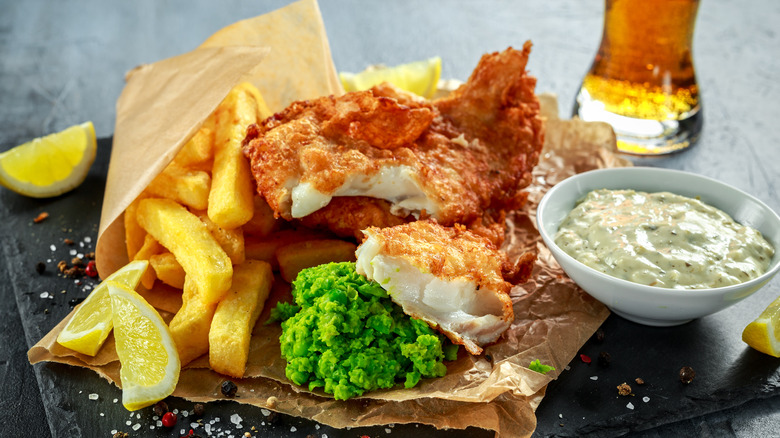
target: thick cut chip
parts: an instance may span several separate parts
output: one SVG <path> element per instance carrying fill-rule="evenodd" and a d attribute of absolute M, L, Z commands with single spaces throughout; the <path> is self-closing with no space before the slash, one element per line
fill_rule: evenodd
<path fill-rule="evenodd" d="M 252 181 L 249 163 L 242 153 L 242 144 L 248 126 L 259 121 L 259 110 L 252 84 L 244 83 L 235 87 L 215 110 L 216 128 L 214 145 L 215 151 L 212 172 L 212 185 L 208 200 L 208 215 L 214 222 L 227 229 L 237 228 L 251 219 L 253 212 L 254 185 Z"/>
<path fill-rule="evenodd" d="M 291 284 L 300 271 L 306 268 L 312 267 L 332 262 L 340 262 L 355 261 L 355 255 L 356 245 L 350 242 L 339 240 L 314 240 L 289 244 L 278 248 L 275 253 L 279 266 L 280 274 L 284 280 Z"/>
<path fill-rule="evenodd" d="M 212 168 L 213 152 L 213 143 L 214 135 L 212 130 L 207 127 L 202 127 L 182 148 L 173 159 L 173 163 L 180 167 L 195 170 L 200 170 L 210 172 Z"/>
<path fill-rule="evenodd" d="M 184 288 L 185 276 L 185 272 L 173 254 L 169 252 L 164 252 L 164 253 L 152 255 L 149 259 L 149 261 L 159 280 L 173 287 L 180 289 Z"/>
<path fill-rule="evenodd" d="M 234 265 L 243 263 L 245 259 L 244 236 L 243 231 L 241 227 L 233 229 L 224 229 L 212 221 L 204 211 L 195 213 L 203 221 L 209 231 L 226 253 Z"/>
<path fill-rule="evenodd" d="M 193 278 L 204 301 L 211 303 L 218 302 L 230 288 L 233 272 L 230 259 L 199 218 L 182 206 L 172 201 L 164 199 L 145 199 L 140 202 L 137 213 L 138 223 L 175 256 L 187 274 Z"/>
<path fill-rule="evenodd" d="M 144 243 L 134 256 L 134 260 L 149 260 L 154 255 L 159 254 L 165 251 L 165 248 L 156 241 L 153 236 L 146 234 L 144 239 Z M 141 278 L 141 283 L 147 290 L 152 288 L 157 277 L 155 271 L 148 268 Z"/>
<path fill-rule="evenodd" d="M 180 360 L 183 366 L 207 352 L 209 348 L 209 331 L 217 304 L 204 302 L 190 276 L 186 278 L 182 298 L 182 306 L 171 321 L 169 327 L 179 355 Z"/>
<path fill-rule="evenodd" d="M 125 236 L 126 247 L 128 256 L 128 260 L 135 260 L 135 255 L 143 245 L 145 240 L 146 232 L 138 223 L 136 219 L 136 212 L 138 204 L 142 198 L 136 198 L 126 209 L 124 214 Z"/>
<path fill-rule="evenodd" d="M 214 315 L 209 333 L 209 362 L 212 369 L 223 374 L 238 378 L 243 377 L 249 352 L 250 341 L 252 330 L 262 310 L 270 292 L 273 280 L 272 270 L 268 263 L 254 260 L 248 260 L 244 263 L 236 266 L 234 271 L 233 288 L 219 304 Z"/>
<path fill-rule="evenodd" d="M 275 216 L 273 211 L 265 200 L 260 196 L 255 196 L 253 201 L 254 207 L 254 212 L 251 220 L 242 226 L 245 233 L 259 237 L 264 237 L 269 235 L 278 227 L 279 223 Z"/>
<path fill-rule="evenodd" d="M 186 169 L 172 163 L 166 167 L 149 185 L 146 189 L 147 192 L 155 196 L 171 199 L 195 209 L 206 209 L 207 207 L 211 185 L 211 178 L 208 173 L 203 171 Z"/>
<path fill-rule="evenodd" d="M 120 379 L 122 387 L 122 402 L 126 409 L 133 411 L 150 405 L 170 395 L 175 389 L 180 373 L 180 361 L 168 327 L 157 311 L 136 292 L 119 283 L 107 281 L 113 316 L 115 343 L 118 357 L 121 365 L 120 372 Z"/>
<path fill-rule="evenodd" d="M 330 238 L 333 235 L 305 228 L 299 229 L 290 229 L 277 232 L 263 238 L 256 238 L 249 236 L 245 242 L 245 254 L 247 259 L 260 260 L 265 261 L 271 264 L 273 269 L 278 269 L 278 264 L 275 254 L 277 249 L 288 244 L 310 240 L 321 240 Z"/>

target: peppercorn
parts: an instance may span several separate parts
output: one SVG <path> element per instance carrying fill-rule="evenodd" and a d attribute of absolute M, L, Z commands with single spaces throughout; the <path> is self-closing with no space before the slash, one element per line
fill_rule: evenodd
<path fill-rule="evenodd" d="M 595 337 L 595 341 L 598 343 L 603 343 L 605 339 L 605 333 L 602 329 L 598 329 L 596 332 Z"/>
<path fill-rule="evenodd" d="M 226 380 L 222 382 L 221 387 L 221 391 L 223 395 L 230 398 L 234 397 L 238 389 L 235 383 L 229 380 Z"/>
<path fill-rule="evenodd" d="M 679 377 L 681 382 L 687 384 L 691 383 L 695 376 L 695 372 L 691 367 L 685 366 L 680 369 L 679 373 Z"/>
<path fill-rule="evenodd" d="M 129 436 L 129 434 L 128 433 L 119 431 L 120 432 L 113 433 L 115 434 L 111 437 L 114 438 L 128 438 Z"/>
<path fill-rule="evenodd" d="M 201 417 L 204 415 L 205 409 L 204 405 L 199 403 L 194 405 L 193 412 L 195 416 Z"/>
<path fill-rule="evenodd" d="M 93 252 L 89 252 L 85 254 L 85 257 L 90 260 L 94 260 L 95 258 L 95 253 Z"/>
<path fill-rule="evenodd" d="M 270 411 L 270 413 L 268 417 L 266 417 L 266 422 L 271 425 L 273 425 L 277 424 L 280 420 L 280 416 L 274 411 Z"/>
<path fill-rule="evenodd" d="M 636 378 L 635 381 L 637 385 L 644 385 L 645 383 L 645 381 L 641 378 Z"/>
<path fill-rule="evenodd" d="M 170 428 L 175 426 L 177 422 L 177 415 L 172 412 L 166 412 L 163 416 L 161 420 L 164 427 L 166 427 Z"/>
<path fill-rule="evenodd" d="M 41 275 L 45 272 L 46 268 L 46 267 L 45 263 L 41 262 L 38 262 L 36 265 L 35 269 L 38 274 Z"/>
<path fill-rule="evenodd" d="M 98 273 L 96 267 L 95 261 L 91 260 L 90 260 L 87 265 L 84 272 L 88 276 L 93 278 L 98 276 Z"/>
<path fill-rule="evenodd" d="M 625 382 L 617 386 L 618 392 L 618 394 L 622 396 L 626 396 L 631 394 L 631 387 Z"/>
<path fill-rule="evenodd" d="M 74 245 L 75 242 L 71 239 L 69 238 L 65 238 L 64 241 L 64 243 L 70 246 Z"/>
<path fill-rule="evenodd" d="M 589 364 L 593 361 L 592 360 L 589 356 L 584 354 L 580 354 L 579 356 L 582 362 Z"/>
<path fill-rule="evenodd" d="M 165 413 L 169 412 L 169 410 L 168 406 L 166 402 L 161 400 L 156 403 L 153 408 L 153 411 L 156 415 L 160 417 L 164 416 Z"/>
<path fill-rule="evenodd" d="M 597 362 L 598 361 L 599 366 L 603 367 L 607 367 L 610 365 L 611 361 L 611 356 L 609 353 L 605 352 L 600 352 L 599 355 Z"/>
<path fill-rule="evenodd" d="M 71 260 L 71 264 L 74 266 L 83 267 L 84 265 L 84 260 L 79 257 L 73 257 Z"/>
<path fill-rule="evenodd" d="M 58 271 L 62 273 L 64 273 L 68 268 L 67 263 L 63 260 L 62 260 L 58 262 L 57 267 Z"/>

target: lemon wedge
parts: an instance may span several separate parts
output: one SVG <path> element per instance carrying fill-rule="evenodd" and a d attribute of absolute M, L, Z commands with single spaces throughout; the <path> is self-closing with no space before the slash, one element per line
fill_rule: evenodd
<path fill-rule="evenodd" d="M 108 277 L 91 292 L 78 308 L 71 319 L 57 337 L 57 343 L 65 347 L 83 354 L 94 356 L 99 350 L 113 327 L 111 305 L 107 287 L 107 281 L 113 281 L 134 289 L 148 266 L 148 261 L 140 260 L 129 263 Z"/>
<path fill-rule="evenodd" d="M 780 297 L 778 297 L 753 321 L 746 326 L 742 334 L 742 340 L 754 349 L 775 357 L 780 357 Z"/>
<path fill-rule="evenodd" d="M 0 154 L 0 184 L 22 195 L 39 198 L 53 197 L 74 189 L 84 181 L 95 158 L 97 145 L 94 127 L 90 121 L 47 136 L 35 139 Z"/>
<path fill-rule="evenodd" d="M 428 99 L 432 98 L 437 88 L 441 72 L 441 58 L 435 57 L 425 60 L 417 61 L 392 67 L 373 67 L 356 74 L 343 72 L 338 75 L 346 92 L 367 90 L 373 86 L 383 82 L 389 82 L 402 89 L 419 95 Z"/>
<path fill-rule="evenodd" d="M 153 404 L 171 394 L 174 390 L 178 381 L 180 372 L 180 360 L 168 327 L 157 311 L 135 291 L 119 283 L 107 281 L 113 314 L 114 332 L 117 353 L 121 365 L 120 372 L 120 379 L 122 387 L 122 402 L 126 409 L 133 411 Z"/>

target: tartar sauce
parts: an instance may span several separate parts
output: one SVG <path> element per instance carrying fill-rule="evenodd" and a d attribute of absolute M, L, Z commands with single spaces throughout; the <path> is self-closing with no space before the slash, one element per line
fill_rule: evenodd
<path fill-rule="evenodd" d="M 736 223 L 728 214 L 698 200 L 666 192 L 647 193 L 630 190 L 612 190 L 602 189 L 589 192 L 562 222 L 555 237 L 556 244 L 574 258 L 591 267 L 612 276 L 641 284 L 676 289 L 696 289 L 720 287 L 741 283 L 759 276 L 768 269 L 775 249 L 757 230 Z"/>

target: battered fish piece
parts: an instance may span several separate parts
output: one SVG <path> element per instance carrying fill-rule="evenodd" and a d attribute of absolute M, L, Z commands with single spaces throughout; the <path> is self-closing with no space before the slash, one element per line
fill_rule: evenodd
<path fill-rule="evenodd" d="M 249 158 L 258 189 L 278 216 L 289 220 L 303 218 L 325 207 L 336 197 L 367 197 L 388 201 L 388 214 L 402 218 L 417 219 L 431 217 L 444 225 L 485 223 L 491 225 L 490 234 L 497 234 L 495 227 L 506 210 L 516 207 L 523 188 L 530 183 L 532 169 L 538 161 L 543 142 L 543 122 L 539 114 L 539 103 L 534 94 L 535 80 L 525 71 L 531 44 L 526 42 L 521 52 L 510 48 L 502 52 L 484 55 L 468 81 L 447 98 L 431 101 L 414 97 L 388 84 L 365 91 L 296 102 L 283 111 L 250 128 L 244 143 L 244 153 Z M 316 223 L 327 226 L 344 225 L 343 221 L 333 225 L 334 215 L 324 215 Z M 361 202 L 352 202 L 352 208 L 362 209 Z"/>
<path fill-rule="evenodd" d="M 395 303 L 401 306 L 406 314 L 423 320 L 449 337 L 454 343 L 463 345 L 472 354 L 480 354 L 484 345 L 496 341 L 515 319 L 509 294 L 512 284 L 504 278 L 525 282 L 530 274 L 535 258 L 534 254 L 525 254 L 516 266 L 509 263 L 504 253 L 498 251 L 488 240 L 469 231 L 462 226 L 444 227 L 432 220 L 422 220 L 383 229 L 372 227 L 364 231 L 368 238 L 356 250 L 356 271 L 380 284 Z"/>

